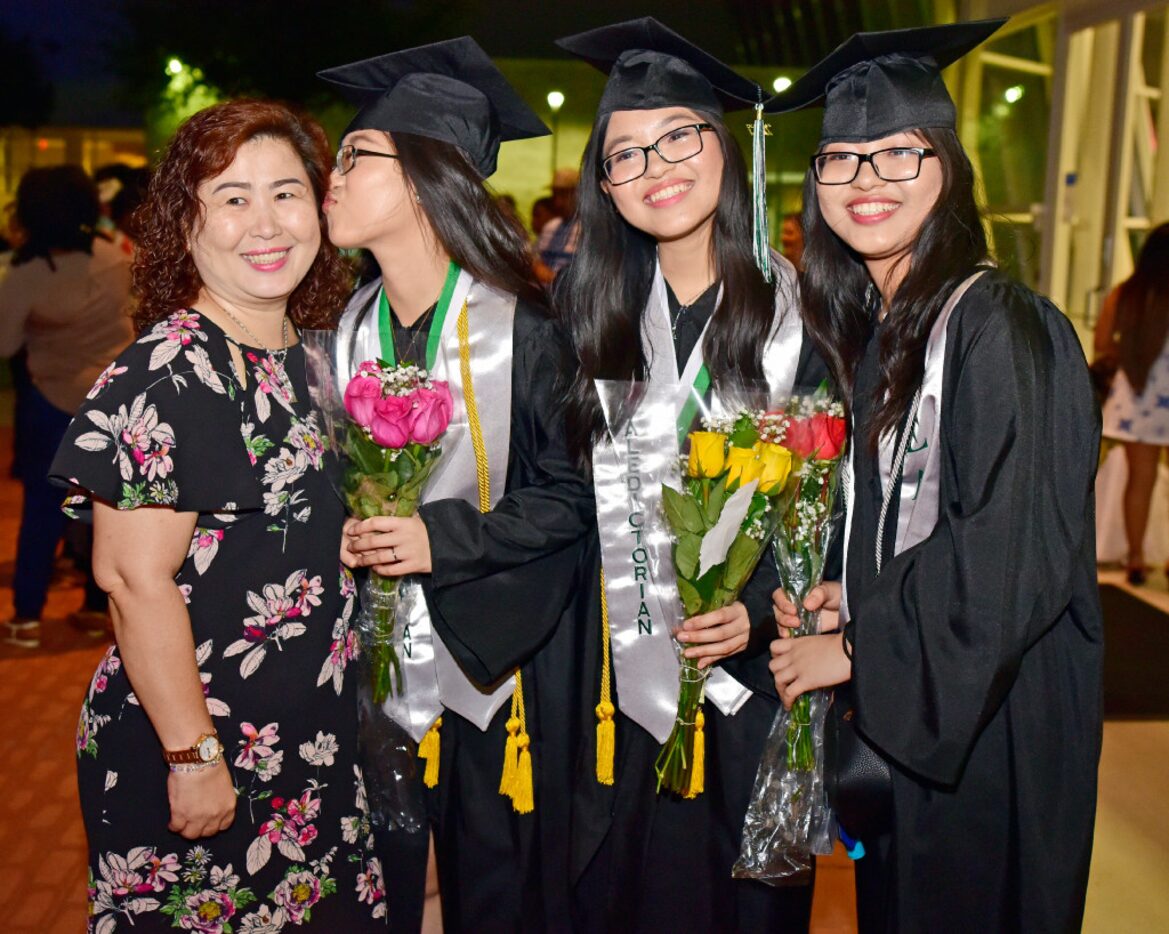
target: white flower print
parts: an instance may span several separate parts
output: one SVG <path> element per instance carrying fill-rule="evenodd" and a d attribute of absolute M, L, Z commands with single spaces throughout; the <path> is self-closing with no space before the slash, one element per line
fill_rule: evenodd
<path fill-rule="evenodd" d="M 244 637 L 231 643 L 224 651 L 224 658 L 244 654 L 240 667 L 241 676 L 247 678 L 257 670 L 266 656 L 270 643 L 281 649 L 284 641 L 302 635 L 306 630 L 306 625 L 296 620 L 311 613 L 311 606 L 320 605 L 319 594 L 323 593 L 319 575 L 309 580 L 307 576 L 304 569 L 292 572 L 283 586 L 274 583 L 265 585 L 261 595 L 249 590 L 246 601 L 255 614 L 244 619 Z"/>
<path fill-rule="evenodd" d="M 196 378 L 215 393 L 220 394 L 226 394 L 227 390 L 205 349 L 199 346 L 195 346 L 186 352 L 184 356 L 192 365 Z"/>
<path fill-rule="evenodd" d="M 127 371 L 128 367 L 124 366 L 117 366 L 117 360 L 109 364 L 97 378 L 94 384 L 87 394 L 86 399 L 91 400 L 95 399 L 107 385 L 111 383 L 115 377 Z"/>
<path fill-rule="evenodd" d="M 118 772 L 111 770 L 107 770 L 104 785 L 104 791 L 108 792 L 117 785 L 118 777 Z"/>
<path fill-rule="evenodd" d="M 340 819 L 343 841 L 350 844 L 356 843 L 364 831 L 363 824 L 363 819 L 357 815 L 352 816 L 347 816 Z"/>
<path fill-rule="evenodd" d="M 270 723 L 258 730 L 249 722 L 241 722 L 240 730 L 244 737 L 239 743 L 241 749 L 234 761 L 235 766 L 254 772 L 261 780 L 269 781 L 281 772 L 283 751 L 274 748 L 279 739 L 277 722 Z"/>
<path fill-rule="evenodd" d="M 217 554 L 225 533 L 223 529 L 212 529 L 196 527 L 193 534 L 187 557 L 193 557 L 196 570 L 200 576 L 204 574 Z"/>
<path fill-rule="evenodd" d="M 296 450 L 303 453 L 314 470 L 320 470 L 324 447 L 324 442 L 316 426 L 315 413 L 304 420 L 294 419 L 286 438 L 289 444 Z"/>
<path fill-rule="evenodd" d="M 176 445 L 173 430 L 167 422 L 160 422 L 156 406 L 146 402 L 147 396 L 145 392 L 135 397 L 129 409 L 123 404 L 113 416 L 93 409 L 87 410 L 84 415 L 100 430 L 83 433 L 73 443 L 84 451 L 99 452 L 113 446 L 121 478 L 129 483 L 134 477 L 134 465 L 137 464 L 140 474 L 150 481 L 164 478 L 174 469 L 170 452 Z"/>
<path fill-rule="evenodd" d="M 357 658 L 360 653 L 360 644 L 356 631 L 350 628 L 347 614 L 334 621 L 330 651 L 323 664 L 316 682 L 318 687 L 323 685 L 331 679 L 335 692 L 338 696 L 342 693 L 345 670 L 349 662 Z M 346 607 L 352 607 L 349 601 Z"/>
<path fill-rule="evenodd" d="M 282 447 L 279 453 L 266 460 L 263 481 L 264 485 L 271 487 L 272 492 L 277 493 L 303 476 L 307 469 L 309 462 L 308 456 L 302 451 L 298 451 L 294 454 L 286 447 Z"/>
<path fill-rule="evenodd" d="M 153 847 L 144 846 L 132 849 L 124 856 L 110 852 L 99 856 L 98 866 L 100 878 L 91 878 L 90 885 L 91 912 L 96 920 L 94 930 L 103 934 L 114 931 L 117 923 L 116 916 L 122 914 L 133 925 L 133 916 L 158 909 L 162 903 L 151 895 L 163 892 L 169 883 L 177 882 L 180 865 L 177 854 L 172 853 L 160 858 Z"/>
<path fill-rule="evenodd" d="M 339 751 L 339 746 L 334 734 L 317 731 L 315 742 L 306 742 L 301 744 L 298 750 L 301 758 L 311 765 L 316 766 L 332 766 L 335 761 L 335 754 Z"/>
<path fill-rule="evenodd" d="M 148 367 L 150 371 L 158 370 L 169 363 L 186 347 L 196 340 L 206 342 L 208 338 L 206 332 L 201 329 L 199 313 L 183 310 L 172 314 L 167 320 L 156 323 L 149 333 L 140 338 L 141 343 L 156 341 L 162 342 L 152 352 Z"/>
<path fill-rule="evenodd" d="M 285 926 L 287 920 L 283 908 L 278 907 L 274 910 L 266 904 L 262 904 L 258 910 L 244 917 L 238 930 L 242 934 L 278 934 Z"/>
<path fill-rule="evenodd" d="M 371 914 L 373 918 L 384 918 L 386 914 L 385 889 L 380 859 L 373 857 L 366 862 L 366 871 L 357 875 L 356 889 L 359 901 L 374 906 Z"/>

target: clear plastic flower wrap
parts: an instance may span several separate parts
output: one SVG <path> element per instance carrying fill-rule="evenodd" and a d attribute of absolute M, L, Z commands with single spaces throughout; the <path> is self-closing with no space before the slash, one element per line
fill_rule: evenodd
<path fill-rule="evenodd" d="M 798 697 L 789 710 L 779 709 L 765 744 L 743 828 L 740 857 L 733 868 L 733 876 L 776 884 L 801 883 L 815 856 L 830 854 L 835 840 L 835 822 L 824 787 L 824 722 L 831 698 L 826 690 L 812 690 Z M 796 493 L 775 535 L 775 559 L 782 588 L 797 606 L 800 625 L 788 633 L 793 639 L 820 633 L 820 612 L 804 609 L 804 600 L 823 579 L 824 564 L 839 516 L 835 506 L 837 476 L 844 452 L 844 422 L 841 407 L 822 392 L 810 397 L 791 399 L 776 420 L 781 443 L 802 459 Z"/>
<path fill-rule="evenodd" d="M 357 682 L 359 725 L 363 772 L 373 823 L 381 829 L 421 830 L 425 822 L 425 807 L 417 776 L 417 746 L 403 727 L 388 716 L 383 703 L 391 688 L 403 690 L 400 670 L 395 662 L 402 657 L 402 627 L 386 625 L 386 620 L 395 619 L 403 592 L 410 592 L 410 583 L 402 585 L 371 574 L 362 582 L 359 606 L 351 625 L 358 638 L 361 653 L 354 663 Z M 314 406 L 320 414 L 330 460 L 329 473 L 340 497 L 347 500 L 346 479 L 348 460 L 347 437 L 352 421 L 344 402 L 344 393 L 352 374 L 337 372 L 336 331 L 306 330 L 301 335 L 306 357 L 307 381 Z"/>

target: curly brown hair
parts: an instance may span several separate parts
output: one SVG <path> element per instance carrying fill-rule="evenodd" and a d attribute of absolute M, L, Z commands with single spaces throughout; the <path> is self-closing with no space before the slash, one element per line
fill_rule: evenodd
<path fill-rule="evenodd" d="M 326 221 L 319 207 L 327 190 L 333 157 L 325 131 L 314 119 L 273 101 L 242 99 L 213 105 L 188 118 L 178 129 L 149 184 L 146 198 L 135 212 L 134 221 L 139 232 L 132 269 L 133 291 L 139 302 L 133 318 L 140 331 L 194 302 L 202 283 L 188 247 L 188 238 L 203 218 L 203 206 L 197 195 L 199 185 L 229 168 L 242 144 L 261 136 L 285 140 L 301 158 L 316 197 L 322 242 L 312 266 L 289 298 L 288 315 L 299 328 L 335 328 L 352 286 L 351 270 L 328 239 Z"/>

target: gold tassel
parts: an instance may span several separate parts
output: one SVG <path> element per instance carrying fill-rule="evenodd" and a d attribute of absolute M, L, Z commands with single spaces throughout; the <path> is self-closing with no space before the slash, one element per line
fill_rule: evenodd
<path fill-rule="evenodd" d="M 604 571 L 602 567 L 600 575 L 600 586 L 602 637 L 602 664 L 600 694 L 600 701 L 595 709 L 598 722 L 596 729 L 596 778 L 599 783 L 609 785 L 614 783 L 615 735 L 615 707 L 611 700 L 610 627 Z"/>
<path fill-rule="evenodd" d="M 517 733 L 521 722 L 514 714 L 514 699 L 513 701 L 513 713 L 506 723 L 506 727 L 508 735 L 505 745 L 504 760 L 499 789 L 499 794 L 511 797 L 513 793 L 518 759 L 518 742 Z"/>
<path fill-rule="evenodd" d="M 699 709 L 696 714 L 692 754 L 692 766 L 690 780 L 685 798 L 692 799 L 704 792 L 704 776 L 705 742 L 704 730 L 705 718 L 703 711 Z"/>
<path fill-rule="evenodd" d="M 440 715 L 421 740 L 418 749 L 418 756 L 426 761 L 423 780 L 426 787 L 435 788 L 438 782 L 440 754 L 440 739 L 439 730 L 442 724 L 442 719 Z"/>
<path fill-rule="evenodd" d="M 517 813 L 524 814 L 531 813 L 534 809 L 534 796 L 532 766 L 532 759 L 530 749 L 530 738 L 526 732 L 521 732 L 517 738 L 517 744 L 519 752 L 512 795 L 513 808 Z"/>
<path fill-rule="evenodd" d="M 595 709 L 598 720 L 596 731 L 597 752 L 596 757 L 596 778 L 599 783 L 606 785 L 614 785 L 615 727 L 614 717 L 615 707 L 610 701 L 602 701 Z"/>

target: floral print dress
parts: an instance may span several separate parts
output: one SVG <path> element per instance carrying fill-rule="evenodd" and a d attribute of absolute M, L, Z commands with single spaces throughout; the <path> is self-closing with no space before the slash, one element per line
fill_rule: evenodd
<path fill-rule="evenodd" d="M 239 386 L 225 333 L 195 311 L 181 311 L 153 327 L 102 373 L 58 452 L 51 474 L 73 487 L 66 511 L 87 508 L 92 496 L 123 509 L 159 505 L 199 514 L 188 555 L 175 580 L 187 603 L 206 702 L 224 747 L 239 798 L 234 825 L 218 835 L 192 842 L 168 831 L 167 771 L 156 734 L 132 690 L 115 645 L 100 662 L 82 707 L 77 736 L 79 783 L 90 853 L 89 930 L 98 934 L 168 930 L 264 934 L 306 926 L 328 932 L 358 932 L 386 927 L 383 871 L 373 852 L 368 808 L 358 758 L 354 681 L 347 670 L 359 652 L 350 621 L 356 599 L 353 579 L 337 560 L 343 509 L 326 476 L 320 431 L 308 401 L 301 346 L 280 355 L 241 346 L 248 370 L 246 388 Z"/>

